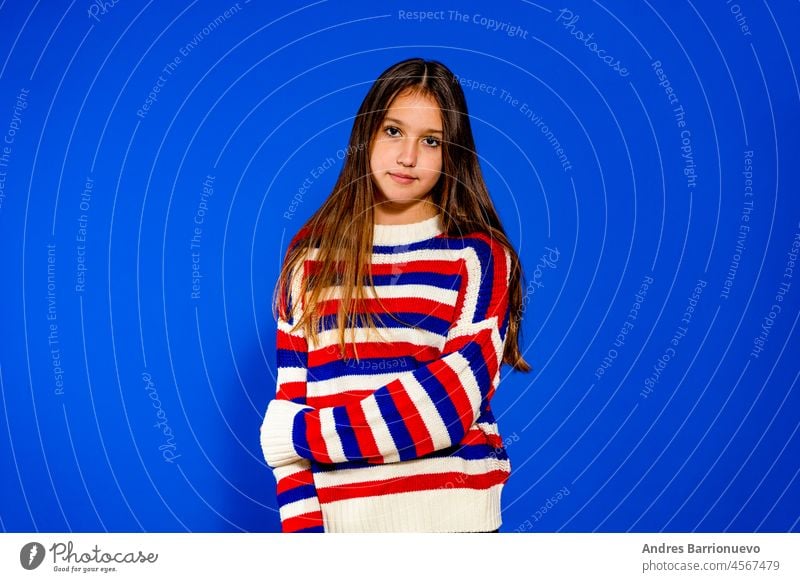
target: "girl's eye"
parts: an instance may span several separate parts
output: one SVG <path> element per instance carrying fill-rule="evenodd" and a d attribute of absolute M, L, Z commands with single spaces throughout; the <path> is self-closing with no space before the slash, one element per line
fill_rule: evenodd
<path fill-rule="evenodd" d="M 424 138 L 428 147 L 435 148 L 441 146 L 441 141 L 438 139 L 431 136 L 428 136 Z M 388 126 L 384 128 L 384 132 L 388 134 L 391 137 L 397 137 L 401 131 L 399 129 L 393 126 Z"/>

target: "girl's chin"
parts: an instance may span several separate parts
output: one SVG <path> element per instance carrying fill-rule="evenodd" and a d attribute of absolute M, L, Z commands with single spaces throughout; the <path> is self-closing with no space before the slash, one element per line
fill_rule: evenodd
<path fill-rule="evenodd" d="M 421 202 L 422 198 L 416 198 L 400 197 L 396 198 L 384 196 L 380 202 L 381 204 L 389 206 L 404 206 L 411 205 L 415 203 Z"/>

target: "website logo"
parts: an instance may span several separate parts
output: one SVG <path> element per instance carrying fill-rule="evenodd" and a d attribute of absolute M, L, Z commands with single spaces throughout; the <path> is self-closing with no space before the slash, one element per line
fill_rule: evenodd
<path fill-rule="evenodd" d="M 20 562 L 23 568 L 27 570 L 33 570 L 40 566 L 44 559 L 46 554 L 44 546 L 37 542 L 31 542 L 24 545 L 20 552 Z"/>

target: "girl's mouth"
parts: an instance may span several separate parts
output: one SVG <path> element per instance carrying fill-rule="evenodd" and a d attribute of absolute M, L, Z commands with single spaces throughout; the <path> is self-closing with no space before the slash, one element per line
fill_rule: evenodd
<path fill-rule="evenodd" d="M 416 180 L 416 178 L 396 174 L 389 172 L 390 177 L 396 182 L 402 184 L 408 184 Z"/>

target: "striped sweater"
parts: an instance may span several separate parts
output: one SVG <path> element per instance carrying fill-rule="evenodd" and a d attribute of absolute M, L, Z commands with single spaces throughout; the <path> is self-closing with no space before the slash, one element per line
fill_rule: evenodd
<path fill-rule="evenodd" d="M 268 406 L 261 427 L 261 445 L 264 456 L 276 479 L 279 511 L 283 532 L 449 532 L 492 531 L 501 525 L 501 491 L 510 473 L 510 464 L 489 403 L 497 387 L 509 316 L 508 292 L 510 256 L 505 248 L 485 234 L 446 237 L 438 217 L 406 225 L 375 225 L 371 269 L 379 298 L 399 323 L 372 300 L 365 300 L 360 308 L 373 312 L 380 338 L 363 326 L 355 329 L 359 361 L 340 359 L 336 321 L 337 293 L 322 304 L 321 332 L 315 345 L 309 345 L 301 331 L 290 331 L 292 321 L 277 320 L 277 394 Z M 303 271 L 292 277 L 291 302 L 298 303 L 301 279 L 313 268 L 314 249 L 305 258 Z M 353 356 L 350 329 L 346 329 L 347 356 Z"/>

